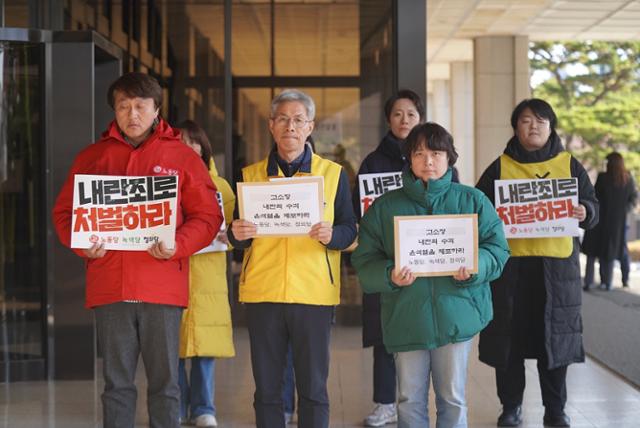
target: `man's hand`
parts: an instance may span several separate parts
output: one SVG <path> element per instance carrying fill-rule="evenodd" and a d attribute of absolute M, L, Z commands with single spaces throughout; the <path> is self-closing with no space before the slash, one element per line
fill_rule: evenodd
<path fill-rule="evenodd" d="M 257 232 L 257 228 L 255 224 L 251 222 L 241 219 L 237 219 L 232 222 L 231 227 L 233 235 L 238 241 L 243 241 L 255 237 Z"/>
<path fill-rule="evenodd" d="M 332 235 L 332 229 L 333 231 L 332 225 L 328 222 L 320 222 L 313 225 L 309 233 L 309 237 L 313 239 L 317 240 L 326 245 L 331 241 Z"/>
<path fill-rule="evenodd" d="M 152 256 L 157 259 L 163 259 L 165 260 L 170 258 L 174 255 L 176 251 L 175 247 L 170 249 L 166 247 L 164 243 L 160 241 L 151 246 L 147 251 Z"/>
<path fill-rule="evenodd" d="M 107 251 L 104 247 L 104 243 L 100 243 L 96 242 L 91 248 L 87 249 L 83 249 L 82 251 L 87 258 L 92 259 L 102 258 L 106 253 Z"/>
<path fill-rule="evenodd" d="M 587 211 L 585 206 L 581 204 L 576 207 L 574 207 L 571 214 L 572 218 L 578 219 L 580 223 L 586 219 Z"/>
<path fill-rule="evenodd" d="M 394 267 L 391 272 L 391 281 L 396 285 L 402 287 L 409 286 L 414 282 L 416 278 L 412 272 L 409 267 L 405 266 L 400 269 L 399 271 Z"/>

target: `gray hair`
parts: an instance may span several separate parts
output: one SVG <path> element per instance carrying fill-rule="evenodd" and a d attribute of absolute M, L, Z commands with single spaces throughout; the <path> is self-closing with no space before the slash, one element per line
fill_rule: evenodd
<path fill-rule="evenodd" d="M 271 117 L 274 118 L 279 105 L 286 102 L 298 102 L 302 103 L 306 110 L 307 114 L 309 120 L 314 120 L 315 116 L 315 103 L 311 97 L 302 91 L 295 89 L 286 89 L 272 99 L 271 106 Z"/>

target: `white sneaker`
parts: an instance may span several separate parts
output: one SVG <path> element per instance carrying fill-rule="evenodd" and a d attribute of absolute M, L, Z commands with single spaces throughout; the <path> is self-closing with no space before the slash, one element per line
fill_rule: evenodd
<path fill-rule="evenodd" d="M 196 427 L 217 427 L 217 421 L 214 415 L 208 414 L 204 414 L 197 417 L 193 421 Z"/>
<path fill-rule="evenodd" d="M 397 422 L 397 412 L 395 402 L 390 404 L 377 404 L 372 413 L 366 417 L 364 421 L 364 425 L 370 427 L 379 427 Z"/>
<path fill-rule="evenodd" d="M 291 423 L 293 419 L 293 414 L 291 413 L 286 412 L 285 411 L 284 416 L 285 425 L 287 425 Z"/>

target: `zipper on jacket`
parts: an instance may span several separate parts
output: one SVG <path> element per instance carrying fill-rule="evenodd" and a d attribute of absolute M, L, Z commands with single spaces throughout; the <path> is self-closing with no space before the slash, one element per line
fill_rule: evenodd
<path fill-rule="evenodd" d="M 333 278 L 331 266 L 328 254 L 328 250 L 325 246 L 325 255 L 328 269 L 330 280 L 332 285 L 334 285 L 334 280 Z"/>
<path fill-rule="evenodd" d="M 244 265 L 242 270 L 241 281 L 239 282 L 243 282 L 246 275 L 246 270 L 248 266 L 252 253 L 250 252 L 248 252 L 245 264 Z"/>

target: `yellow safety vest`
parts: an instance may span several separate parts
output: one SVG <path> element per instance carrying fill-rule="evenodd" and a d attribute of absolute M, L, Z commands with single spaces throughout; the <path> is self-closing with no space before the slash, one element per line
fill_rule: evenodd
<path fill-rule="evenodd" d="M 500 179 L 506 180 L 511 179 L 536 179 L 540 177 L 549 178 L 571 178 L 571 155 L 567 152 L 562 152 L 553 158 L 543 162 L 531 163 L 519 163 L 507 155 L 504 154 L 500 156 Z M 560 238 L 527 238 L 507 239 L 511 250 L 511 256 L 515 257 L 526 256 L 538 256 L 562 258 L 567 258 L 572 254 L 573 248 L 573 237 L 562 237 Z"/>
<path fill-rule="evenodd" d="M 338 305 L 340 300 L 340 251 L 329 249 L 319 242 L 306 236 L 279 238 L 263 237 L 254 239 L 249 249 L 245 250 L 239 289 L 239 298 L 241 302 L 253 303 L 264 302 L 295 303 L 317 305 Z M 340 165 L 312 154 L 311 173 L 298 172 L 294 176 L 324 176 L 324 197 L 325 207 L 323 220 L 333 224 L 334 217 L 334 206 L 341 170 Z M 268 182 L 267 169 L 268 158 L 242 169 L 244 182 Z M 278 167 L 278 176 L 285 176 Z"/>

